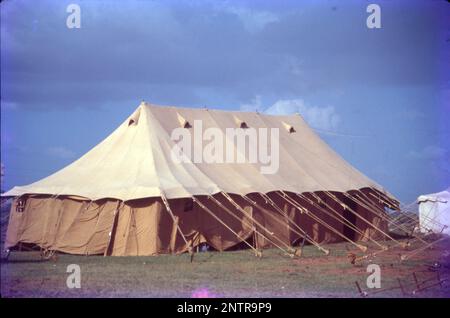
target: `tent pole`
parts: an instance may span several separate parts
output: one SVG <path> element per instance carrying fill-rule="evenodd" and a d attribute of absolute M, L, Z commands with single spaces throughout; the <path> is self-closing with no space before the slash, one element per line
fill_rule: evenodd
<path fill-rule="evenodd" d="M 368 204 L 368 205 L 373 206 L 376 210 L 376 207 L 372 200 L 366 196 L 362 191 L 357 191 L 361 193 L 362 193 L 363 196 L 365 196 L 365 199 L 357 194 L 357 197 Z M 413 222 L 414 226 L 419 225 L 420 227 L 420 225 L 419 221 L 414 219 L 405 213 L 399 211 L 400 214 L 410 220 L 409 222 Z M 404 231 L 404 232 L 413 237 L 417 240 L 419 240 L 426 244 L 428 244 L 429 243 L 416 235 L 414 235 L 414 232 Z M 430 232 L 432 232 L 431 229 L 430 229 L 426 227 L 422 227 L 428 230 Z M 409 224 L 408 222 L 408 226 L 410 226 Z"/>
<path fill-rule="evenodd" d="M 413 227 L 418 226 L 428 231 L 428 232 L 432 232 L 434 231 L 430 228 L 426 226 L 420 224 L 420 220 L 419 217 L 416 219 L 412 218 L 403 223 L 405 227 L 406 226 L 410 226 L 408 227 L 415 226 Z M 428 216 L 422 216 L 422 219 L 427 222 L 432 224 L 438 227 L 442 227 L 445 228 L 446 226 L 441 223 L 434 218 L 432 218 Z M 407 214 L 405 213 L 404 213 L 405 215 Z"/>
<path fill-rule="evenodd" d="M 291 219 L 287 218 L 285 218 L 289 221 L 287 222 L 292 224 L 301 232 L 298 232 L 288 225 L 290 229 L 291 230 L 296 234 L 304 238 L 310 243 L 327 255 L 329 254 L 329 250 L 326 249 L 322 247 L 319 243 L 314 240 L 302 229 L 294 222 Z M 284 225 L 281 220 L 280 220 L 276 217 L 268 212 L 264 207 L 262 207 L 257 203 L 246 196 L 242 196 L 246 201 L 253 205 L 266 215 L 270 216 L 272 219 L 283 225 Z M 279 214 L 283 216 L 285 216 L 284 212 L 277 209 L 280 209 L 276 206 L 277 205 L 273 206 L 278 213 Z M 260 195 L 267 201 L 268 201 L 261 192 Z M 271 198 L 266 197 L 269 199 Z"/>
<path fill-rule="evenodd" d="M 336 210 L 329 205 L 315 193 L 311 191 L 311 195 L 316 199 L 318 203 L 317 204 L 312 200 L 309 199 L 306 195 L 300 194 L 295 194 L 298 196 L 307 200 L 312 203 L 312 205 L 320 209 L 321 211 L 337 220 L 338 221 L 345 226 L 347 226 L 359 234 L 363 237 L 367 237 L 367 239 L 371 241 L 380 247 L 381 249 L 386 250 L 387 246 L 381 244 L 377 241 L 371 238 L 370 235 L 367 235 L 362 231 L 355 225 L 353 224 L 342 215 Z M 335 216 L 329 212 L 325 209 L 319 205 L 320 203 L 321 202 L 329 209 L 334 212 Z M 336 215 L 340 217 L 342 220 L 338 219 L 335 215 Z"/>
<path fill-rule="evenodd" d="M 361 204 L 366 206 L 371 212 L 375 214 L 389 222 L 396 228 L 401 230 L 408 235 L 412 235 L 412 233 L 405 227 L 410 226 L 416 226 L 413 223 L 418 223 L 417 220 L 413 220 L 404 214 L 400 212 L 398 217 L 394 218 L 387 215 L 385 211 L 379 208 L 371 201 L 363 198 L 357 194 L 350 194 L 351 198 L 355 201 L 357 201 Z M 408 219 L 404 222 L 401 222 L 401 218 L 405 218 Z"/>
<path fill-rule="evenodd" d="M 419 220 L 417 220 L 413 218 L 406 213 L 400 210 L 397 210 L 398 213 L 402 216 L 408 219 L 411 224 L 414 224 L 415 227 L 418 223 L 419 225 Z M 362 194 L 363 197 L 357 196 L 367 202 L 370 202 L 370 206 L 371 205 L 376 207 L 376 205 L 372 200 L 372 199 L 368 197 L 365 193 L 360 190 L 357 191 Z M 376 200 L 382 200 L 372 195 L 374 194 L 370 193 Z"/>
<path fill-rule="evenodd" d="M 375 215 L 383 219 L 388 222 L 391 222 L 392 225 L 401 230 L 405 233 L 416 238 L 421 241 L 425 243 L 427 243 L 427 242 L 418 237 L 411 233 L 405 228 L 400 225 L 395 223 L 383 214 L 383 212 L 378 213 L 374 208 L 372 205 L 372 207 L 357 199 L 352 195 L 346 194 L 348 193 L 343 193 L 346 197 L 350 199 L 364 207 Z"/>
<path fill-rule="evenodd" d="M 372 224 L 372 223 L 360 215 L 352 209 L 342 202 L 338 200 L 335 196 L 328 191 L 324 191 L 325 195 L 326 194 L 335 201 L 339 204 L 345 209 L 346 209 L 352 213 L 363 221 L 370 226 L 381 233 L 388 238 L 397 243 L 405 248 L 406 248 L 407 244 L 398 241 L 391 236 Z"/>
<path fill-rule="evenodd" d="M 294 200 L 290 197 L 283 191 L 277 191 L 276 193 L 283 199 L 290 204 L 296 208 L 299 212 L 303 214 L 303 213 L 309 216 L 317 222 L 321 224 L 325 227 L 327 228 L 334 233 L 350 243 L 355 246 L 362 251 L 365 252 L 367 251 L 367 247 L 363 245 L 357 243 L 351 240 L 344 235 L 342 234 L 330 225 L 313 214 L 307 209 L 303 207 L 302 207 Z"/>
<path fill-rule="evenodd" d="M 254 232 L 260 235 L 286 254 L 292 257 L 295 256 L 294 251 L 289 252 L 281 247 L 277 244 L 275 243 L 269 238 L 256 229 L 256 227 L 252 224 L 247 223 L 247 226 L 249 226 L 253 228 Z M 264 230 L 268 233 L 274 236 L 279 242 L 287 247 L 288 251 L 289 250 L 293 249 L 291 247 L 287 245 L 277 237 L 273 233 L 269 231 L 264 227 L 256 220 L 251 216 L 246 213 L 245 213 L 241 211 L 245 211 L 244 209 L 240 210 L 243 214 L 249 218 Z M 229 214 L 242 223 L 243 219 L 241 219 L 237 216 L 230 210 L 222 204 L 222 203 L 212 196 L 208 197 L 213 200 L 216 204 Z M 256 245 L 255 248 L 257 248 Z"/>
<path fill-rule="evenodd" d="M 426 247 L 428 244 L 428 242 L 419 237 L 414 235 L 411 232 L 411 234 L 414 238 L 414 240 L 408 242 L 408 243 L 410 246 L 412 242 L 416 240 L 418 240 L 423 241 L 421 242 L 425 244 Z M 365 200 L 362 198 L 358 196 L 358 198 L 362 199 L 365 203 Z M 366 199 L 370 202 L 373 202 L 368 198 Z M 397 243 L 396 245 L 398 245 Z"/>
<path fill-rule="evenodd" d="M 387 249 L 387 246 L 381 244 L 377 241 L 370 237 L 370 235 L 368 236 L 354 225 L 342 215 L 340 213 L 330 206 L 316 194 L 313 192 L 310 193 L 315 197 L 318 202 L 318 203 L 323 202 L 329 210 L 331 210 L 335 215 L 329 212 L 318 204 L 317 204 L 312 200 L 305 195 L 301 194 L 295 194 L 298 196 L 310 202 L 310 204 L 319 209 L 324 213 L 332 217 L 339 222 L 345 226 L 347 226 L 351 228 L 351 229 L 355 231 L 363 237 L 366 237 L 382 249 L 385 250 Z M 342 219 L 340 219 L 335 216 L 338 216 Z"/>
<path fill-rule="evenodd" d="M 302 228 L 289 218 L 287 218 L 289 222 L 297 228 L 300 232 L 300 233 L 297 232 L 293 230 L 294 232 L 295 233 L 307 240 L 308 242 L 312 244 L 321 251 L 328 255 L 330 251 L 324 248 L 316 241 L 302 229 Z M 285 216 L 285 212 L 279 207 L 277 205 L 267 194 L 264 194 L 260 193 L 261 197 L 265 200 L 266 204 L 268 203 L 271 206 L 281 215 Z"/>
<path fill-rule="evenodd" d="M 384 204 L 389 207 L 393 206 L 388 202 L 380 198 L 375 196 L 373 193 L 369 193 L 374 199 L 384 203 Z M 362 194 L 366 199 L 368 201 L 372 203 L 372 205 L 376 206 L 376 205 L 369 196 L 360 190 L 357 191 Z M 412 218 L 412 217 L 401 211 L 401 209 L 396 209 L 398 213 L 399 213 L 405 217 L 416 222 L 418 221 Z M 371 189 L 373 190 L 372 187 Z"/>
<path fill-rule="evenodd" d="M 402 214 L 406 217 L 410 218 L 410 219 L 415 221 L 412 217 L 401 211 L 401 209 L 395 206 L 390 200 L 390 199 L 383 194 L 383 198 L 381 197 L 382 195 L 382 193 L 373 188 L 369 188 L 372 190 L 376 192 L 379 196 L 377 197 L 374 193 L 370 192 L 369 195 L 373 197 L 375 199 L 392 209 L 392 207 L 401 214 Z M 361 191 L 360 191 L 364 196 L 369 197 L 366 195 Z"/>
<path fill-rule="evenodd" d="M 384 205 L 385 205 L 391 209 L 397 210 L 401 209 L 399 207 L 399 201 L 395 202 L 396 200 L 395 201 L 391 199 L 383 193 L 372 187 L 367 188 L 372 191 L 368 193 L 369 195 L 373 197 L 379 201 L 384 203 Z"/>
<path fill-rule="evenodd" d="M 356 197 L 355 196 L 362 202 L 364 202 L 367 204 L 365 205 L 371 206 L 374 210 L 379 211 L 377 210 L 384 212 L 384 211 L 377 207 L 375 203 L 362 192 L 363 191 L 358 190 L 358 193 L 361 193 L 365 198 L 362 197 L 358 194 L 352 195 L 352 197 Z M 399 212 L 401 217 L 404 217 L 408 219 L 408 220 L 412 220 L 412 218 L 403 213 L 400 212 L 402 211 L 397 211 Z M 388 218 L 392 223 L 396 222 L 396 224 L 397 224 L 396 220 L 394 220 L 389 217 Z M 416 221 L 415 219 L 414 221 Z"/>
<path fill-rule="evenodd" d="M 255 251 L 255 255 L 259 257 L 262 257 L 262 253 L 255 248 L 244 239 L 242 237 L 223 221 L 218 217 L 208 208 L 200 202 L 197 198 L 193 197 L 193 201 L 195 202 L 204 210 L 220 223 L 231 232 L 238 238 L 253 250 Z"/>
<path fill-rule="evenodd" d="M 420 222 L 419 218 L 417 219 L 414 218 L 409 215 L 405 212 L 409 212 L 415 214 L 415 212 L 405 208 L 404 207 L 402 212 L 402 210 L 399 211 L 401 215 L 403 215 L 408 218 L 410 219 L 410 223 L 412 224 L 416 224 L 420 226 Z M 439 227 L 443 227 L 444 225 L 435 219 L 428 216 L 422 216 L 422 218 L 431 223 Z M 430 228 L 422 227 L 429 231 L 433 231 Z"/>
<path fill-rule="evenodd" d="M 193 250 L 193 249 L 191 245 L 186 238 L 181 229 L 178 223 L 174 214 L 171 209 L 168 201 L 164 193 L 162 191 L 161 193 L 161 197 L 166 209 L 170 215 L 172 219 L 173 223 L 175 223 L 178 231 L 182 237 L 188 249 L 189 254 L 191 254 L 192 256 Z M 174 252 L 173 250 L 172 253 Z"/>
<path fill-rule="evenodd" d="M 396 200 L 390 198 L 390 197 L 376 189 L 376 188 L 371 187 L 368 189 L 374 190 L 372 191 L 376 193 L 380 196 L 377 198 L 386 203 L 387 203 L 388 207 L 393 208 L 396 210 L 399 210 L 399 204 L 401 203 Z M 376 198 L 376 196 L 372 193 L 370 193 L 370 194 Z M 382 199 L 381 198 L 381 197 L 385 199 L 384 200 Z"/>
<path fill-rule="evenodd" d="M 224 197 L 229 200 L 232 205 L 238 210 L 253 221 L 256 225 L 260 226 L 267 234 L 272 236 L 277 239 L 278 242 L 285 246 L 288 251 L 287 251 L 280 247 L 271 240 L 268 236 L 264 235 L 259 231 L 257 231 L 255 226 L 255 232 L 256 232 L 265 238 L 275 246 L 277 247 L 290 256 L 295 255 L 295 250 L 293 250 L 291 246 L 288 245 L 272 232 L 270 231 L 259 222 L 251 215 L 250 215 L 236 202 L 227 194 L 223 192 L 221 192 Z M 221 205 L 223 209 L 227 209 L 229 213 L 233 213 L 228 209 L 220 202 L 217 199 L 213 198 L 217 201 L 216 204 Z"/>

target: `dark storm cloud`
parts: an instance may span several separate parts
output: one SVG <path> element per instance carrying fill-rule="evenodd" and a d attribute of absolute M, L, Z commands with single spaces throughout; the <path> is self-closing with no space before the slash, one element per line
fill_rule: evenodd
<path fill-rule="evenodd" d="M 153 86 L 185 87 L 181 91 L 186 102 L 196 102 L 195 92 L 184 96 L 187 90 L 192 92 L 204 89 L 232 92 L 236 100 L 247 101 L 260 92 L 279 96 L 300 95 L 346 83 L 356 82 L 371 85 L 387 85 L 394 81 L 407 84 L 428 82 L 433 78 L 436 69 L 433 58 L 434 35 L 428 31 L 433 29 L 433 18 L 412 6 L 408 14 L 398 14 L 401 9 L 394 6 L 393 12 L 383 15 L 384 29 L 374 32 L 365 28 L 365 5 L 340 4 L 333 10 L 324 10 L 324 6 L 316 6 L 307 3 L 301 8 L 294 8 L 292 1 L 277 5 L 267 2 L 256 8 L 250 2 L 239 6 L 234 2 L 135 2 L 119 4 L 112 1 L 80 1 L 82 28 L 76 31 L 65 27 L 67 1 L 20 1 L 7 4 L 2 12 L 2 36 L 5 47 L 2 51 L 2 97 L 4 101 L 31 108 L 81 107 L 110 100 L 123 101 L 152 94 Z M 388 62 L 396 66 L 391 68 L 382 67 Z"/>
<path fill-rule="evenodd" d="M 272 74 L 282 63 L 279 57 L 261 52 L 255 54 L 255 45 L 251 35 L 246 32 L 242 23 L 235 14 L 223 12 L 217 12 L 211 6 L 199 11 L 189 7 L 168 8 L 164 6 L 147 3 L 142 8 L 126 18 L 133 6 L 128 7 L 102 6 L 103 3 L 81 3 L 82 13 L 82 29 L 70 30 L 65 27 L 65 7 L 54 2 L 34 8 L 22 2 L 18 5 L 4 23 L 5 27 L 2 31 L 6 45 L 2 62 L 2 78 L 7 84 L 3 91 L 4 100 L 22 105 L 58 103 L 67 101 L 69 96 L 72 102 L 96 102 L 107 99 L 119 100 L 141 95 L 143 91 L 151 85 L 183 85 L 191 88 L 200 87 L 237 87 L 242 83 L 258 81 Z M 176 16 L 189 16 L 178 20 Z"/>

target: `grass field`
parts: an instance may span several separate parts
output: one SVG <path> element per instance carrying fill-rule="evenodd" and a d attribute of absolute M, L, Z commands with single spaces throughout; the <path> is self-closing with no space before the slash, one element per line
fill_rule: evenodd
<path fill-rule="evenodd" d="M 366 290 L 367 266 L 371 262 L 381 266 L 381 289 L 398 286 L 399 277 L 406 292 L 405 295 L 399 288 L 378 293 L 375 297 L 450 297 L 450 282 L 445 282 L 442 287 L 435 286 L 415 295 L 410 294 L 415 287 L 412 273 L 416 272 L 420 282 L 430 277 L 432 285 L 436 272 L 429 267 L 435 262 L 439 262 L 439 270 L 441 277 L 450 277 L 449 241 L 444 241 L 435 248 L 401 263 L 399 261 L 399 253 L 405 253 L 399 248 L 394 248 L 378 256 L 355 265 L 350 264 L 345 243 L 326 246 L 332 250 L 330 256 L 325 256 L 311 246 L 305 246 L 303 258 L 294 259 L 284 256 L 276 249 L 265 250 L 261 259 L 255 257 L 250 250 L 244 250 L 229 252 L 206 252 L 196 254 L 192 263 L 188 255 L 164 255 L 153 257 L 115 257 L 59 255 L 48 261 L 42 261 L 38 252 L 12 252 L 8 261 L 1 264 L 1 297 L 200 297 L 204 296 L 211 297 L 360 297 L 354 281 L 358 281 Z M 70 289 L 65 285 L 68 275 L 66 271 L 68 264 L 78 264 L 81 269 L 81 289 Z"/>

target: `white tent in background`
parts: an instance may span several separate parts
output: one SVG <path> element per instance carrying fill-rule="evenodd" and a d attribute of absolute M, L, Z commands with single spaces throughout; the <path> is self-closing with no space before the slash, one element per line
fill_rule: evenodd
<path fill-rule="evenodd" d="M 419 215 L 420 227 L 422 232 L 428 232 L 429 229 L 436 233 L 444 233 L 450 235 L 450 188 L 441 192 L 432 194 L 424 195 L 419 196 L 418 200 L 419 208 Z"/>

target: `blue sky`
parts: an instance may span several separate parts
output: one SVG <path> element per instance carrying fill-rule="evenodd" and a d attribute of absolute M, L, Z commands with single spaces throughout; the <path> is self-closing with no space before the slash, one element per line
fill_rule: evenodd
<path fill-rule="evenodd" d="M 58 170 L 81 156 L 113 131 L 138 105 L 142 99 L 159 104 L 239 110 L 256 110 L 279 114 L 299 112 L 338 153 L 364 173 L 384 186 L 404 202 L 410 202 L 420 194 L 439 191 L 450 186 L 450 4 L 444 1 L 245 1 L 11 1 L 1 1 L 1 160 L 4 167 L 3 190 L 33 182 Z M 73 2 L 81 7 L 81 29 L 66 28 L 66 7 Z M 381 29 L 368 29 L 366 6 L 373 2 L 381 6 Z"/>

